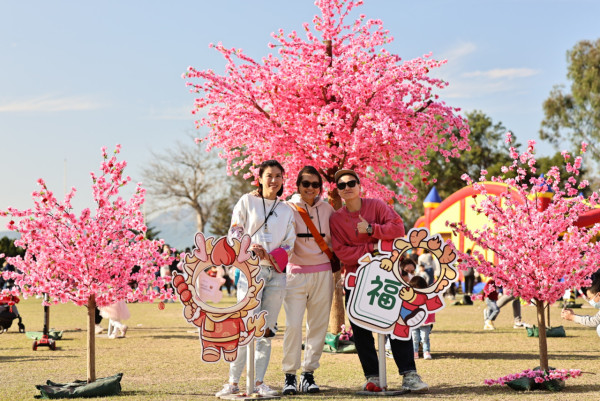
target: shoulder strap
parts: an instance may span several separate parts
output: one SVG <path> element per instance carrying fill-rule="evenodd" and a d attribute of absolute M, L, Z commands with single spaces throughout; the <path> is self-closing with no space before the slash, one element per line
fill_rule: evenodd
<path fill-rule="evenodd" d="M 306 210 L 295 204 L 294 205 L 299 213 L 306 225 L 309 230 L 322 251 L 327 254 L 330 259 L 333 258 L 333 254 L 325 242 L 324 238 L 321 235 L 316 228 Z"/>

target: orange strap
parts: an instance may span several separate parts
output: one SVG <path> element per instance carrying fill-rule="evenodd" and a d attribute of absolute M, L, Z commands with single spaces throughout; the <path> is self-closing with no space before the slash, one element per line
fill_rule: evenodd
<path fill-rule="evenodd" d="M 327 254 L 327 256 L 331 259 L 333 258 L 333 254 L 325 242 L 325 241 L 321 234 L 319 233 L 306 210 L 294 204 L 294 205 L 305 223 L 310 232 L 322 251 Z"/>

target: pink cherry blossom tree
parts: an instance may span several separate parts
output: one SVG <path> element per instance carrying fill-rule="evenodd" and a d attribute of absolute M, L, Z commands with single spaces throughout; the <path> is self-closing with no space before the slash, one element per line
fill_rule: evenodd
<path fill-rule="evenodd" d="M 361 183 L 367 194 L 406 202 L 408 196 L 405 192 L 395 193 L 377 182 L 378 174 L 388 174 L 398 184 L 415 192 L 409 181 L 416 174 L 423 174 L 427 149 L 439 150 L 445 157 L 459 157 L 459 150 L 467 148 L 468 126 L 464 118 L 457 115 L 458 109 L 447 106 L 434 92 L 447 86 L 448 82 L 430 77 L 431 70 L 440 67 L 446 61 L 436 61 L 428 55 L 406 62 L 384 48 L 394 40 L 380 20 L 367 19 L 363 14 L 351 23 L 344 22 L 351 11 L 363 2 L 351 0 L 316 0 L 322 15 L 314 17 L 312 30 L 308 23 L 304 24 L 306 38 L 302 39 L 295 30 L 286 36 L 282 30 L 272 34 L 274 42 L 268 46 L 278 50 L 278 55 L 270 54 L 259 62 L 245 55 L 241 49 L 227 48 L 220 43 L 214 46 L 227 60 L 225 76 L 210 70 L 197 70 L 190 66 L 184 77 L 202 81 L 198 83 L 187 82 L 192 92 L 202 94 L 195 102 L 196 110 L 206 109 L 208 115 L 196 123 L 211 128 L 208 137 L 209 149 L 216 146 L 224 149 L 222 156 L 227 159 L 229 169 L 237 171 L 247 165 L 254 166 L 267 159 L 278 158 L 285 162 L 289 184 L 293 184 L 297 172 L 306 164 L 317 166 L 330 183 L 337 169 L 352 168 L 363 177 Z M 286 185 L 288 193 L 293 190 L 293 185 Z M 441 147 L 446 141 L 453 145 Z"/>
<path fill-rule="evenodd" d="M 294 31 L 286 35 L 282 30 L 272 34 L 273 42 L 268 47 L 277 50 L 277 54 L 270 54 L 258 62 L 247 56 L 241 49 L 227 48 L 220 43 L 212 46 L 224 56 L 227 63 L 224 76 L 209 70 L 198 70 L 190 66 L 183 77 L 195 81 L 187 83 L 191 91 L 200 95 L 195 101 L 196 111 L 206 112 L 207 116 L 198 120 L 197 125 L 211 128 L 206 139 L 209 149 L 216 146 L 223 149 L 222 155 L 227 161 L 229 173 L 236 173 L 248 165 L 250 170 L 266 159 L 279 159 L 285 166 L 287 174 L 285 194 L 293 193 L 296 174 L 304 165 L 313 165 L 323 174 L 331 190 L 335 172 L 341 169 L 354 169 L 360 176 L 365 195 L 390 200 L 395 197 L 399 202 L 415 201 L 417 191 L 410 182 L 415 175 L 428 176 L 423 168 L 428 162 L 426 152 L 429 148 L 438 151 L 447 158 L 459 156 L 459 150 L 468 149 L 468 124 L 458 113 L 459 109 L 450 107 L 440 100 L 436 92 L 446 87 L 448 83 L 430 76 L 430 72 L 446 62 L 432 59 L 430 54 L 406 62 L 384 48 L 394 40 L 381 21 L 360 15 L 354 21 L 348 22 L 350 11 L 363 3 L 359 0 L 316 0 L 321 15 L 314 16 L 312 25 L 304 23 L 304 38 Z M 377 181 L 383 175 L 388 175 L 401 190 L 393 191 Z M 341 200 L 334 189 L 331 195 L 336 208 L 341 207 Z"/>
<path fill-rule="evenodd" d="M 520 154 L 512 146 L 510 150 L 513 161 L 511 165 L 502 167 L 503 176 L 492 177 L 493 182 L 506 184 L 506 191 L 498 196 L 489 195 L 483 185 L 487 171 L 483 170 L 477 183 L 465 174 L 462 178 L 485 196 L 477 197 L 472 209 L 487 216 L 489 224 L 480 229 L 471 229 L 463 223 L 447 223 L 457 232 L 463 234 L 484 250 L 492 250 L 497 257 L 497 264 L 485 260 L 483 253 L 475 250 L 472 255 L 461 255 L 467 265 L 494 279 L 496 283 L 512 294 L 536 305 L 539 336 L 540 368 L 548 371 L 548 358 L 545 328 L 546 324 L 544 310 L 563 296 L 565 290 L 589 285 L 589 276 L 598 269 L 597 262 L 600 255 L 600 244 L 594 240 L 600 229 L 599 223 L 590 227 L 578 226 L 577 222 L 580 216 L 598 205 L 599 195 L 596 191 L 587 200 L 577 193 L 589 185 L 588 181 L 578 178 L 582 160 L 581 155 L 574 158 L 567 152 L 563 152 L 566 169 L 570 175 L 565 181 L 561 180 L 558 166 L 554 166 L 543 176 L 538 177 L 535 167 L 534 141 L 529 141 L 527 150 Z M 507 143 L 511 143 L 512 137 L 508 132 Z M 582 145 L 582 154 L 586 146 Z"/>
<path fill-rule="evenodd" d="M 15 280 L 14 292 L 27 296 L 47 294 L 49 304 L 72 302 L 88 309 L 88 382 L 95 382 L 95 308 L 111 305 L 121 300 L 151 302 L 155 299 L 173 298 L 172 291 L 154 291 L 153 286 L 164 287 L 163 280 L 155 278 L 155 271 L 163 265 L 172 262 L 168 253 L 162 253 L 163 241 L 145 239 L 146 226 L 140 209 L 144 201 L 144 190 L 139 183 L 134 193 L 128 201 L 119 196 L 119 191 L 129 183 L 130 177 L 122 175 L 127 162 L 116 160 L 120 149 L 118 144 L 112 158 L 107 155 L 106 148 L 101 149 L 103 158 L 99 175 L 91 173 L 95 211 L 85 208 L 78 217 L 73 212 L 71 201 L 75 193 L 74 187 L 60 203 L 43 180 L 38 180 L 40 189 L 33 193 L 34 205 L 32 209 L 20 210 L 10 207 L 0 215 L 13 217 L 7 227 L 22 234 L 16 244 L 26 250 L 25 255 L 8 259 L 18 271 L 7 276 Z"/>

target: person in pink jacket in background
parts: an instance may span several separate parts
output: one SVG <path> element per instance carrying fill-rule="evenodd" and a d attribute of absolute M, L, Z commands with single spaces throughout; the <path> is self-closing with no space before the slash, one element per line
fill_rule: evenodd
<path fill-rule="evenodd" d="M 389 205 L 378 199 L 361 198 L 360 194 L 361 190 L 359 177 L 354 170 L 338 170 L 334 177 L 338 191 L 345 204 L 342 208 L 338 210 L 332 215 L 330 222 L 333 250 L 341 261 L 344 273 L 355 272 L 358 266 L 358 259 L 366 253 L 378 252 L 378 240 L 386 240 L 389 244 L 394 239 L 405 235 L 404 223 L 401 218 Z M 382 390 L 379 384 L 379 365 L 372 332 L 356 325 L 351 322 L 355 344 L 363 372 L 367 380 L 363 387 L 364 390 L 377 392 Z M 392 353 L 400 374 L 403 378 L 403 388 L 415 392 L 423 392 L 428 391 L 428 385 L 422 381 L 416 370 L 412 342 L 393 339 L 391 343 Z M 345 297 L 347 304 L 351 290 L 346 289 Z"/>

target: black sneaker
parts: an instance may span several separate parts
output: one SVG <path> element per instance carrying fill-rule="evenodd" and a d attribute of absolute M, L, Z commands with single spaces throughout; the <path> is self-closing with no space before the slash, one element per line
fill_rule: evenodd
<path fill-rule="evenodd" d="M 314 380 L 313 373 L 311 372 L 306 372 L 302 373 L 301 378 L 300 390 L 305 393 L 316 393 L 320 390 Z"/>
<path fill-rule="evenodd" d="M 297 393 L 297 386 L 296 375 L 294 374 L 286 374 L 285 377 L 285 382 L 283 388 L 283 395 L 296 395 Z"/>

